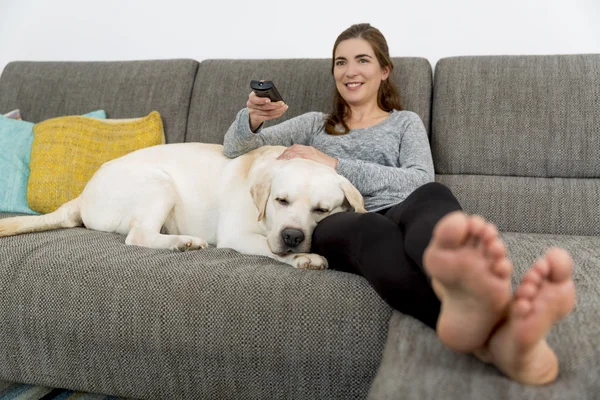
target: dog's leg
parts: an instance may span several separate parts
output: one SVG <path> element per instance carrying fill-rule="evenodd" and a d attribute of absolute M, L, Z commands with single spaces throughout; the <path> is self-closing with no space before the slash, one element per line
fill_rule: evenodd
<path fill-rule="evenodd" d="M 323 257 L 313 253 L 291 253 L 283 255 L 274 254 L 269 248 L 266 237 L 258 234 L 244 234 L 246 235 L 230 238 L 226 241 L 219 241 L 218 247 L 226 247 L 231 248 L 241 253 L 245 254 L 266 256 L 281 262 L 286 263 L 296 268 L 305 269 L 315 269 L 319 270 L 328 268 L 328 261 Z"/>
<path fill-rule="evenodd" d="M 202 238 L 183 235 L 165 235 L 160 233 L 163 225 L 170 225 L 170 215 L 180 200 L 171 177 L 160 168 L 131 166 L 128 170 L 126 165 L 118 164 L 112 164 L 107 167 L 103 167 L 87 186 L 83 193 L 82 217 L 85 226 L 91 229 L 108 232 L 115 232 L 127 235 L 125 243 L 129 245 L 135 245 L 158 249 L 168 249 L 182 251 L 203 248 L 208 245 Z"/>
<path fill-rule="evenodd" d="M 207 242 L 202 238 L 186 235 L 175 235 L 161 234 L 160 231 L 176 203 L 176 193 L 169 188 L 163 188 L 159 195 L 150 197 L 150 201 L 138 204 L 129 224 L 129 231 L 125 242 L 129 245 L 135 245 L 158 249 L 166 249 L 182 251 L 199 249 L 208 247 Z"/>
<path fill-rule="evenodd" d="M 199 249 L 208 247 L 207 242 L 203 239 L 196 237 L 185 235 L 165 235 L 160 233 L 160 227 L 157 232 L 156 228 L 151 228 L 142 224 L 134 224 L 131 228 L 126 240 L 126 244 L 131 245 L 135 245 L 158 249 L 166 249 L 182 251 Z"/>

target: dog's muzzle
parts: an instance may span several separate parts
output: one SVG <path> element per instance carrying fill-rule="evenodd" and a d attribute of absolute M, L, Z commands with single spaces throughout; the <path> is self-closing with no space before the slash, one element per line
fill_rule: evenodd
<path fill-rule="evenodd" d="M 283 242 L 291 248 L 295 248 L 299 245 L 304 241 L 305 237 L 304 233 L 300 230 L 292 228 L 287 228 L 281 231 L 281 235 Z"/>

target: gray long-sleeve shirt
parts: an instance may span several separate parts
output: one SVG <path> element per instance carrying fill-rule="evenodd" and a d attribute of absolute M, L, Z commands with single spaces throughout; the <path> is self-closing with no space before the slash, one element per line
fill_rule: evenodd
<path fill-rule="evenodd" d="M 399 203 L 418 187 L 434 180 L 434 168 L 429 143 L 424 125 L 418 115 L 409 111 L 392 111 L 387 119 L 372 127 L 351 130 L 345 135 L 329 135 L 325 130 L 324 125 L 327 115 L 319 112 L 310 112 L 269 127 L 261 128 L 255 133 L 250 130 L 248 109 L 241 109 L 224 137 L 224 154 L 228 157 L 233 158 L 264 145 L 278 145 L 289 146 L 296 144 L 311 146 L 330 156 L 338 159 L 337 172 L 348 179 L 364 197 L 365 207 L 368 211 L 377 211 Z"/>

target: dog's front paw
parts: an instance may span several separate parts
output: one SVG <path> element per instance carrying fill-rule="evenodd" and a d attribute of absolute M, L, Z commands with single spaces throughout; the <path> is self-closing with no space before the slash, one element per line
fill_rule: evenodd
<path fill-rule="evenodd" d="M 319 255 L 312 253 L 301 253 L 293 256 L 292 262 L 292 266 L 296 268 L 303 269 L 309 269 L 320 270 L 328 268 L 328 264 L 327 260 L 323 257 Z"/>
<path fill-rule="evenodd" d="M 182 235 L 180 235 L 179 238 L 180 239 L 176 246 L 176 250 L 180 251 L 184 251 L 202 249 L 208 247 L 208 243 L 204 239 L 197 237 Z"/>

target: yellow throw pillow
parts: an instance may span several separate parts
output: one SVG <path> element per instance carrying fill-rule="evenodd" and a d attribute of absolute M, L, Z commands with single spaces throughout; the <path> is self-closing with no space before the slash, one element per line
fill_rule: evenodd
<path fill-rule="evenodd" d="M 41 213 L 51 212 L 79 195 L 89 180 L 102 164 L 139 149 L 165 143 L 162 121 L 159 112 L 153 111 L 147 117 L 123 120 L 104 120 L 79 116 L 69 116 L 50 119 L 37 124 L 33 127 L 34 135 L 31 151 L 30 172 L 27 190 L 27 200 L 31 209 Z"/>

